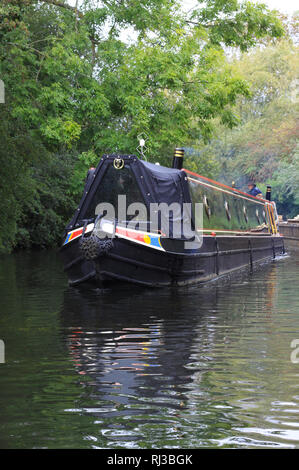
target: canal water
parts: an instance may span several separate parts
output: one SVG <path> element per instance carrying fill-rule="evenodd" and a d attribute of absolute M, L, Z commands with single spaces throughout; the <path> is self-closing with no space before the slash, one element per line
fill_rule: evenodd
<path fill-rule="evenodd" d="M 252 274 L 247 272 L 201 287 L 153 290 L 124 285 L 103 290 L 79 290 L 69 287 L 56 252 L 17 253 L 0 259 L 0 338 L 5 344 L 5 363 L 0 364 L 0 448 L 122 448 L 126 449 L 185 448 L 299 448 L 299 361 L 294 340 L 299 339 L 299 251 L 261 266 Z"/>

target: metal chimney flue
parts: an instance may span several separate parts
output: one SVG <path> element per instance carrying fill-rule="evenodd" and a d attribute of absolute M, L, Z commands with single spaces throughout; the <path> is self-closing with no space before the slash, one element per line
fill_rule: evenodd
<path fill-rule="evenodd" d="M 183 165 L 184 157 L 184 149 L 182 148 L 176 148 L 174 152 L 172 167 L 176 169 L 182 169 Z"/>
<path fill-rule="evenodd" d="M 266 200 L 271 201 L 271 188 L 272 190 L 271 186 L 267 186 L 266 195 Z"/>

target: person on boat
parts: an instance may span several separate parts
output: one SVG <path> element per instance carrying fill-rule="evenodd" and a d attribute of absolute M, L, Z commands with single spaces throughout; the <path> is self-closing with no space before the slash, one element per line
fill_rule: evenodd
<path fill-rule="evenodd" d="M 262 191 L 257 187 L 255 183 L 250 181 L 248 184 L 248 194 L 257 197 L 262 197 Z"/>

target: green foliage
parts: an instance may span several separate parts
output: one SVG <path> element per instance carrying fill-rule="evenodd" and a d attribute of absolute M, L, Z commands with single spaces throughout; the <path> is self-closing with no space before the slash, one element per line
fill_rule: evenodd
<path fill-rule="evenodd" d="M 68 192 L 73 199 L 79 201 L 82 195 L 83 187 L 84 189 L 85 180 L 82 175 L 86 176 L 87 168 L 96 167 L 99 161 L 98 155 L 92 150 L 88 150 L 90 151 L 84 152 L 78 156 L 72 172 L 71 173 L 71 177 L 69 174 L 69 185 Z"/>
<path fill-rule="evenodd" d="M 45 247 L 51 245 L 55 245 L 61 238 L 64 231 L 65 223 L 75 209 L 76 206 L 73 198 L 70 194 L 70 184 L 69 179 L 70 175 L 73 171 L 74 159 L 74 155 L 65 154 L 63 155 L 55 154 L 45 155 L 34 171 L 31 182 L 31 189 L 35 195 L 32 199 L 24 198 L 19 219 L 18 228 L 16 235 L 16 243 L 18 247 L 27 248 L 34 246 Z"/>
<path fill-rule="evenodd" d="M 278 209 L 281 213 L 286 215 L 291 218 L 299 214 L 299 146 L 297 143 L 297 146 L 293 153 L 290 157 L 288 162 L 282 161 L 278 170 L 274 172 L 271 182 L 273 191 L 273 196 L 276 200 Z"/>
<path fill-rule="evenodd" d="M 57 242 L 62 226 L 71 215 L 75 200 L 78 201 L 88 166 L 96 165 L 102 153 L 117 152 L 134 153 L 137 146 L 137 135 L 142 132 L 148 136 L 148 153 L 151 160 L 168 164 L 175 146 L 185 146 L 210 139 L 216 118 L 229 128 L 235 127 L 239 120 L 234 108 L 240 97 L 249 97 L 249 88 L 241 73 L 228 63 L 223 48 L 224 44 L 245 50 L 264 37 L 280 37 L 283 30 L 278 18 L 261 5 L 255 6 L 248 2 L 243 4 L 233 1 L 209 0 L 189 14 L 182 14 L 181 2 L 174 0 L 131 0 L 102 2 L 85 0 L 78 11 L 64 0 L 2 0 L 0 7 L 0 75 L 6 86 L 6 103 L 0 105 L 0 166 L 1 186 L 0 249 L 9 250 L 16 246 L 51 245 Z M 218 164 L 210 153 L 202 170 L 211 173 L 216 172 Z M 195 155 L 189 161 L 197 169 Z M 130 31 L 131 39 L 125 36 L 124 31 Z"/>
<path fill-rule="evenodd" d="M 211 43 L 219 45 L 224 43 L 227 46 L 238 46 L 243 52 L 248 50 L 251 46 L 255 45 L 257 40 L 266 37 L 281 37 L 284 33 L 283 27 L 276 14 L 268 9 L 265 4 L 256 4 L 246 1 L 241 4 L 236 0 L 206 0 L 206 8 L 195 9 L 193 13 L 192 17 L 199 25 L 203 25 L 209 28 Z"/>
<path fill-rule="evenodd" d="M 299 67 L 298 48 L 290 39 L 284 39 L 255 50 L 235 60 L 232 65 L 234 73 L 240 74 L 250 85 L 251 96 L 246 98 L 239 98 L 237 102 L 236 111 L 240 117 L 240 125 L 229 131 L 218 123 L 216 134 L 217 138 L 201 149 L 203 155 L 213 152 L 220 166 L 219 176 L 229 184 L 234 179 L 241 188 L 246 190 L 248 179 L 255 179 L 260 186 L 273 185 L 273 194 L 277 201 L 278 207 L 282 214 L 289 216 L 299 211 L 296 178 L 298 174 L 295 167 L 298 163 L 296 150 L 298 139 L 298 109 L 297 80 Z"/>

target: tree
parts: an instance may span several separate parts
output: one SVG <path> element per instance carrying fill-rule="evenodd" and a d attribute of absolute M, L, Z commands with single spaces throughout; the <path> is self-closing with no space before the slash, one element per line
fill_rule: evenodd
<path fill-rule="evenodd" d="M 238 123 L 232 108 L 239 96 L 248 96 L 248 86 L 240 74 L 234 73 L 224 54 L 224 47 L 229 45 L 245 50 L 265 36 L 282 36 L 283 29 L 277 17 L 263 6 L 254 6 L 248 2 L 241 5 L 236 1 L 211 0 L 200 6 L 189 16 L 181 12 L 179 0 L 102 0 L 85 0 L 74 7 L 63 0 L 2 0 L 0 8 L 0 75 L 6 85 L 6 104 L 1 106 L 0 133 L 2 137 L 0 157 L 2 192 L 6 202 L 1 206 L 0 231 L 0 246 L 8 251 L 17 243 L 21 246 L 35 244 L 44 246 L 54 243 L 62 229 L 63 224 L 79 196 L 88 166 L 97 163 L 101 154 L 114 151 L 134 153 L 137 145 L 137 136 L 142 132 L 148 135 L 149 159 L 167 163 L 174 147 L 210 137 L 215 117 L 230 128 Z M 123 39 L 123 30 L 132 28 L 132 40 Z M 47 216 L 52 230 L 46 230 Z M 215 164 L 210 158 L 209 169 Z"/>
<path fill-rule="evenodd" d="M 286 215 L 289 219 L 299 214 L 299 146 L 297 143 L 297 146 L 289 157 L 288 162 L 282 161 L 278 169 L 274 172 L 271 180 L 273 195 L 276 201 L 280 213 Z"/>
<path fill-rule="evenodd" d="M 201 148 L 202 158 L 207 154 L 213 153 L 219 165 L 219 176 L 229 184 L 234 179 L 241 189 L 245 189 L 248 179 L 254 179 L 265 189 L 267 183 L 273 186 L 273 195 L 278 202 L 278 207 L 282 214 L 290 216 L 299 209 L 296 196 L 297 186 L 290 176 L 295 175 L 298 135 L 298 110 L 297 81 L 299 65 L 298 54 L 298 47 L 293 43 L 292 36 L 275 42 L 271 41 L 267 44 L 235 59 L 233 63 L 233 70 L 250 84 L 251 97 L 239 98 L 235 109 L 240 119 L 240 125 L 231 130 L 224 129 L 220 124 L 216 124 L 217 130 L 214 137 L 208 145 Z"/>

